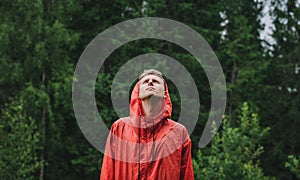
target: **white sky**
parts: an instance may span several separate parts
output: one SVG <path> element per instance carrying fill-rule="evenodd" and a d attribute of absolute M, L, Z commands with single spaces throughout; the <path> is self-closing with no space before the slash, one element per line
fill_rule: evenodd
<path fill-rule="evenodd" d="M 270 9 L 270 0 L 266 0 L 264 3 L 264 7 L 263 11 L 264 17 L 263 15 L 262 21 L 265 25 L 264 30 L 260 32 L 260 37 L 268 42 L 268 43 L 273 44 L 275 43 L 275 41 L 271 36 L 272 32 L 274 28 L 274 26 L 272 22 L 272 19 L 269 13 Z"/>
<path fill-rule="evenodd" d="M 271 37 L 272 32 L 274 29 L 275 28 L 272 22 L 272 18 L 269 13 L 270 9 L 270 0 L 264 0 L 266 1 L 261 0 L 260 1 L 264 2 L 264 7 L 263 11 L 264 17 L 263 15 L 262 21 L 265 25 L 265 26 L 264 30 L 260 32 L 260 36 L 263 40 L 264 39 L 271 44 L 275 44 L 275 40 Z M 300 0 L 297 0 L 296 3 L 296 7 L 300 7 Z M 282 0 L 281 4 L 286 4 L 287 0 Z M 280 8 L 284 9 L 287 8 L 283 6 Z"/>

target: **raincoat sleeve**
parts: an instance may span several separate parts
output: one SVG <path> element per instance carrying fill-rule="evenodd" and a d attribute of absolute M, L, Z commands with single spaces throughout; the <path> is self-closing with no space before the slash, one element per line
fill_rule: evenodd
<path fill-rule="evenodd" d="M 113 157 L 114 157 L 113 144 L 113 136 L 111 135 L 113 131 L 114 126 L 112 126 L 108 137 L 106 143 L 105 151 L 102 164 L 101 172 L 100 176 L 100 180 L 113 180 L 115 179 L 114 175 L 115 169 L 114 171 L 115 165 L 115 161 Z"/>
<path fill-rule="evenodd" d="M 182 154 L 181 162 L 180 177 L 181 180 L 194 180 L 193 166 L 192 164 L 191 147 L 192 144 L 190 138 L 188 138 L 183 145 Z"/>

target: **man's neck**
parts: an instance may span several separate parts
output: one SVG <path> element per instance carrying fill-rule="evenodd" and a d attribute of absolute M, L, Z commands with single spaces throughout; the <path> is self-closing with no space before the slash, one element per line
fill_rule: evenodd
<path fill-rule="evenodd" d="M 162 104 L 162 99 L 158 97 L 151 96 L 151 97 L 143 99 L 142 102 L 142 106 L 145 114 L 143 114 L 147 117 L 153 117 L 155 116 L 160 112 Z"/>

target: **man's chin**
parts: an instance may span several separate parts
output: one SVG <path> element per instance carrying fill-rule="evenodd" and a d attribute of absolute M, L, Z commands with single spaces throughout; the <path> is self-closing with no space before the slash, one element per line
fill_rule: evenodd
<path fill-rule="evenodd" d="M 148 94 L 140 99 L 143 99 L 141 100 L 145 99 L 149 98 L 150 99 L 154 99 L 152 100 L 157 99 L 161 99 L 164 97 L 153 93 L 150 93 Z"/>

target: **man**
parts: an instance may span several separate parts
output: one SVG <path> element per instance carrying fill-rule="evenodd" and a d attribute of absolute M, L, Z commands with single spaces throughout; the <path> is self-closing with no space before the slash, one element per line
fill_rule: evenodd
<path fill-rule="evenodd" d="M 169 118 L 172 111 L 172 106 L 167 85 L 160 71 L 150 69 L 145 71 L 139 76 L 139 80 L 132 91 L 130 103 L 130 117 L 122 118 L 113 123 L 106 143 L 106 147 L 101 172 L 100 179 L 104 180 L 108 179 L 113 180 L 132 180 L 137 179 L 174 180 L 178 179 L 190 180 L 194 180 L 191 153 L 191 141 L 185 127 Z"/>

